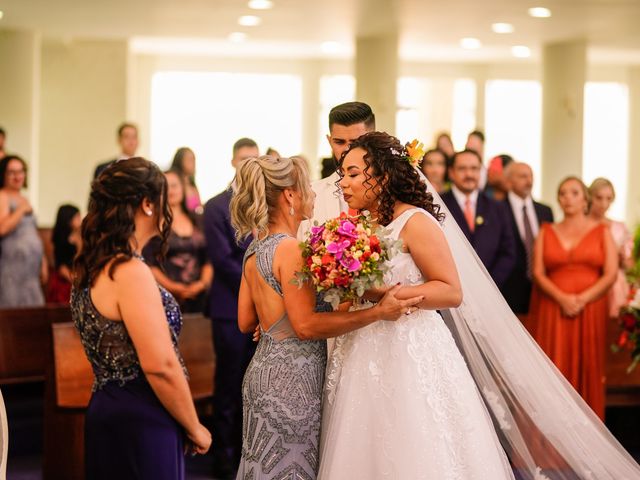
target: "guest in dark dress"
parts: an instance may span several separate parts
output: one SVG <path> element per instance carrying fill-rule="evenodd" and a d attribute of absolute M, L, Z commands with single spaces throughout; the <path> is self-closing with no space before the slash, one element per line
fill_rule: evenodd
<path fill-rule="evenodd" d="M 176 171 L 185 178 L 185 203 L 188 211 L 201 215 L 203 211 L 203 207 L 195 180 L 196 174 L 196 160 L 195 153 L 189 147 L 180 147 L 176 152 L 170 169 Z"/>
<path fill-rule="evenodd" d="M 322 339 L 337 336 L 365 326 L 382 319 L 395 320 L 424 298 L 418 297 L 401 301 L 394 296 L 395 287 L 373 308 L 350 312 L 342 311 L 319 313 L 329 310 L 324 302 L 317 302 L 312 285 L 301 288 L 291 283 L 296 271 L 302 270 L 303 261 L 296 236 L 301 220 L 312 217 L 314 195 L 309 182 L 306 163 L 298 158 L 282 158 L 263 156 L 246 160 L 238 169 L 235 194 L 231 202 L 231 218 L 239 239 L 245 239 L 254 232 L 257 236 L 246 251 L 238 303 L 238 325 L 243 332 L 252 332 L 259 324 L 261 335 L 256 352 L 246 372 L 243 384 L 243 433 L 242 456 L 236 480 L 285 479 L 315 480 L 319 464 L 318 449 L 320 432 L 322 395 L 326 362 L 326 342 Z"/>
<path fill-rule="evenodd" d="M 95 375 L 93 393 L 86 413 L 85 428 L 85 449 L 86 479 L 131 479 L 184 480 L 184 448 L 194 453 L 206 453 L 211 442 L 211 435 L 199 422 L 187 382 L 186 372 L 177 347 L 177 340 L 182 321 L 180 310 L 173 296 L 156 282 L 141 254 L 142 247 L 154 236 L 160 234 L 165 243 L 171 229 L 171 213 L 167 203 L 166 178 L 154 164 L 142 158 L 133 158 L 106 169 L 92 185 L 88 213 L 82 224 L 82 247 L 74 263 L 74 284 L 71 296 L 72 316 Z"/>
<path fill-rule="evenodd" d="M 47 287 L 46 298 L 47 303 L 56 303 L 69 304 L 70 296 L 72 279 L 71 272 L 73 260 L 79 244 L 80 228 L 82 219 L 78 208 L 73 205 L 65 204 L 58 209 L 56 220 L 52 233 L 52 239 L 54 258 L 54 264 L 50 271 Z"/>
<path fill-rule="evenodd" d="M 213 270 L 207 256 L 205 237 L 196 217 L 187 209 L 185 197 L 185 179 L 178 171 L 170 170 L 165 172 L 168 188 L 168 202 L 173 218 L 170 235 L 168 241 L 168 250 L 162 263 L 157 260 L 160 249 L 161 241 L 160 237 L 156 237 L 149 242 L 143 251 L 143 255 L 151 269 L 158 283 L 167 289 L 178 301 L 183 313 L 200 313 L 204 312 L 207 292 L 213 278 Z"/>

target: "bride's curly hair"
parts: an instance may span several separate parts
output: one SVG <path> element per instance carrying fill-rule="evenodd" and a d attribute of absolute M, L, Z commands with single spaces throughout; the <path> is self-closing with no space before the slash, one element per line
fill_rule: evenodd
<path fill-rule="evenodd" d="M 378 197 L 378 223 L 387 226 L 393 219 L 395 201 L 400 201 L 424 209 L 440 222 L 444 219 L 444 213 L 440 213 L 440 205 L 433 202 L 433 194 L 427 191 L 426 186 L 415 168 L 409 163 L 407 151 L 397 138 L 384 132 L 369 132 L 358 138 L 341 157 L 338 165 L 341 167 L 345 157 L 350 151 L 356 148 L 363 148 L 366 152 L 364 159 L 365 165 L 364 174 L 367 178 L 364 183 L 370 191 L 375 186 L 370 180 L 375 177 L 381 187 Z"/>

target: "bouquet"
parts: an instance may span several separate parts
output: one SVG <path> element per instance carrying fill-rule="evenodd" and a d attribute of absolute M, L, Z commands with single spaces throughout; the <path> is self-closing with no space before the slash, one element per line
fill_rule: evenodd
<path fill-rule="evenodd" d="M 626 348 L 631 351 L 632 362 L 627 369 L 628 374 L 635 368 L 640 360 L 640 289 L 634 286 L 631 290 L 629 301 L 621 310 L 619 320 L 621 331 L 618 337 L 616 344 L 612 345 L 612 349 L 616 352 Z"/>
<path fill-rule="evenodd" d="M 402 242 L 391 240 L 386 230 L 381 227 L 374 229 L 369 213 L 365 211 L 357 216 L 350 216 L 345 213 L 320 225 L 313 226 L 306 241 L 300 243 L 305 264 L 301 272 L 297 272 L 293 282 L 300 287 L 306 282 L 310 282 L 325 301 L 331 304 L 335 310 L 342 301 L 356 299 L 363 296 L 366 289 L 383 286 L 383 276 L 389 267 L 384 263 L 398 251 Z"/>

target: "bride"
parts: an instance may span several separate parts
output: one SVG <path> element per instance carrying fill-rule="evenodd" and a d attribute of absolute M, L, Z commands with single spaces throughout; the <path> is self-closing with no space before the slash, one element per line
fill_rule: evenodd
<path fill-rule="evenodd" d="M 405 250 L 390 260 L 385 284 L 403 283 L 397 298 L 425 295 L 419 310 L 394 323 L 379 322 L 338 337 L 328 360 L 321 439 L 319 479 L 427 479 L 494 480 L 518 478 L 541 480 L 598 479 L 619 480 L 640 478 L 640 469 L 559 373 L 518 322 L 448 212 L 440 213 L 439 198 L 425 192 L 425 180 L 409 162 L 408 154 L 397 139 L 385 133 L 371 132 L 360 137 L 341 159 L 339 185 L 350 208 L 370 211 L 392 238 L 401 239 Z"/>
<path fill-rule="evenodd" d="M 406 250 L 390 260 L 385 284 L 402 283 L 407 285 L 397 293 L 397 297 L 423 295 L 425 299 L 416 312 L 397 321 L 397 325 L 371 325 L 337 338 L 329 361 L 325 385 L 325 408 L 323 414 L 320 479 L 378 478 L 401 479 L 513 479 L 510 468 L 478 391 L 449 330 L 436 310 L 459 306 L 462 297 L 460 283 L 453 259 L 438 221 L 444 217 L 407 159 L 400 156 L 404 149 L 397 139 L 383 133 L 373 132 L 360 137 L 343 159 L 340 170 L 340 187 L 350 208 L 370 211 L 379 224 L 386 226 L 392 237 L 401 239 Z"/>

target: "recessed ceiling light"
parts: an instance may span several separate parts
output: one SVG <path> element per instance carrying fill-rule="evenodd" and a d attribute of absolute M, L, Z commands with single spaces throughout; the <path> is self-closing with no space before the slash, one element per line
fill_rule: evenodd
<path fill-rule="evenodd" d="M 461 39 L 460 42 L 461 47 L 467 49 L 478 49 L 481 47 L 481 43 L 479 39 L 470 37 L 466 37 Z"/>
<path fill-rule="evenodd" d="M 242 26 L 255 26 L 259 25 L 262 21 L 260 17 L 252 15 L 244 15 L 246 16 L 241 16 L 238 21 L 238 23 Z"/>
<path fill-rule="evenodd" d="M 248 3 L 249 8 L 257 10 L 267 10 L 272 8 L 274 3 L 270 0 L 250 0 Z"/>
<path fill-rule="evenodd" d="M 548 8 L 542 7 L 536 7 L 528 9 L 528 14 L 533 17 L 538 18 L 546 18 L 551 17 L 551 12 Z"/>
<path fill-rule="evenodd" d="M 239 43 L 245 41 L 247 37 L 247 34 L 243 32 L 234 32 L 230 34 L 229 33 L 228 40 L 234 43 Z"/>
<path fill-rule="evenodd" d="M 500 34 L 507 34 L 512 33 L 514 32 L 514 28 L 512 24 L 508 23 L 498 22 L 500 23 L 494 23 L 492 24 L 492 28 L 493 32 Z"/>
<path fill-rule="evenodd" d="M 519 58 L 529 58 L 531 55 L 531 51 L 529 47 L 518 45 L 519 46 L 515 46 L 511 47 L 511 51 L 513 56 Z"/>

